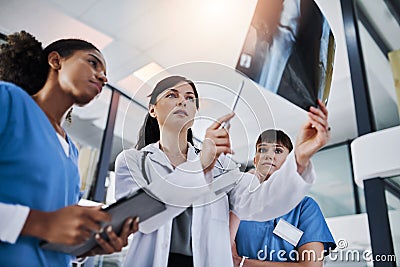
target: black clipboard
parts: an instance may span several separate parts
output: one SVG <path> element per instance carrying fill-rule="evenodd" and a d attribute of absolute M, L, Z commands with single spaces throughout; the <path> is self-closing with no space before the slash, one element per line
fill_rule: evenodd
<path fill-rule="evenodd" d="M 103 209 L 111 215 L 113 221 L 102 224 L 102 229 L 109 225 L 112 225 L 113 231 L 118 234 L 121 232 L 123 224 L 128 217 L 139 217 L 141 222 L 165 210 L 166 209 L 165 204 L 148 194 L 142 189 L 140 189 L 133 194 L 123 198 Z M 40 246 L 44 249 L 53 250 L 77 256 L 83 255 L 97 245 L 94 235 L 97 233 L 93 233 L 89 240 L 81 244 L 71 246 L 43 241 Z M 101 234 L 102 238 L 106 239 L 107 236 L 104 230 Z"/>

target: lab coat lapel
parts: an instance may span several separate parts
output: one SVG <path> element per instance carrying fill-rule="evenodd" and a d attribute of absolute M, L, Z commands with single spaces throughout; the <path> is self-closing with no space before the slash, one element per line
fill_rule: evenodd
<path fill-rule="evenodd" d="M 149 159 L 153 160 L 152 161 L 157 163 L 168 169 L 169 173 L 173 171 L 173 168 L 167 157 L 159 148 L 159 142 L 156 143 L 152 144 L 151 144 L 142 149 L 145 151 L 150 152 L 148 155 Z"/>
<path fill-rule="evenodd" d="M 173 171 L 173 167 L 166 155 L 159 149 L 159 142 L 146 146 L 141 150 L 149 152 L 148 156 L 152 161 L 156 162 L 165 167 L 171 172 Z M 188 144 L 188 151 L 187 160 L 194 160 L 199 156 L 195 151 L 194 147 L 189 143 Z"/>
<path fill-rule="evenodd" d="M 188 151 L 187 160 L 195 160 L 198 156 L 199 158 L 199 154 L 196 154 L 196 152 L 194 146 L 192 146 L 189 142 L 188 144 L 188 148 L 189 146 Z"/>

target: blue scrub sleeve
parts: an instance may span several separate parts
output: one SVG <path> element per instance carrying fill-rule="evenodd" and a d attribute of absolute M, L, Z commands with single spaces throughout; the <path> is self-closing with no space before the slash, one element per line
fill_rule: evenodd
<path fill-rule="evenodd" d="M 330 250 L 336 249 L 336 245 L 321 210 L 316 202 L 310 197 L 306 197 L 306 198 L 301 208 L 300 217 L 298 228 L 302 230 L 304 233 L 299 242 L 297 246 L 298 247 L 310 242 L 322 242 L 324 245 L 325 255 L 328 255 Z"/>
<path fill-rule="evenodd" d="M 1 138 L 4 133 L 5 130 L 8 123 L 11 104 L 12 104 L 12 98 L 9 90 L 12 88 L 10 88 L 10 84 L 4 82 L 0 82 L 0 140 L 4 140 Z"/>

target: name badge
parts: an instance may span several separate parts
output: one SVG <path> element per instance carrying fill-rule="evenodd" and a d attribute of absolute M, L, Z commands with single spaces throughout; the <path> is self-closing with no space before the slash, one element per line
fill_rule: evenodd
<path fill-rule="evenodd" d="M 283 219 L 280 219 L 275 228 L 273 232 L 275 234 L 288 242 L 294 246 L 298 246 L 297 245 L 300 239 L 303 234 L 303 231 L 294 226 Z"/>

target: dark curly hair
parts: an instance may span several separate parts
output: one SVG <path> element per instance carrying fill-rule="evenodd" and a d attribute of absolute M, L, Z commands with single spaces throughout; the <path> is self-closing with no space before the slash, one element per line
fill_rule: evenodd
<path fill-rule="evenodd" d="M 22 30 L 21 32 L 12 34 L 7 36 L 7 42 L 0 46 L 0 80 L 11 82 L 19 86 L 32 95 L 36 93 L 44 84 L 47 77 L 44 55 L 41 42 L 37 40 L 30 34 Z"/>
<path fill-rule="evenodd" d="M 54 42 L 49 45 L 43 50 L 42 45 L 34 36 L 24 31 L 21 31 L 7 36 L 7 43 L 0 45 L 0 80 L 11 82 L 19 86 L 31 95 L 36 94 L 44 85 L 47 79 L 49 68 L 47 60 L 48 55 L 54 51 L 59 53 L 61 57 L 65 58 L 71 55 L 76 51 L 81 50 L 96 50 L 100 52 L 94 45 L 86 41 L 79 39 L 61 39 Z"/>

